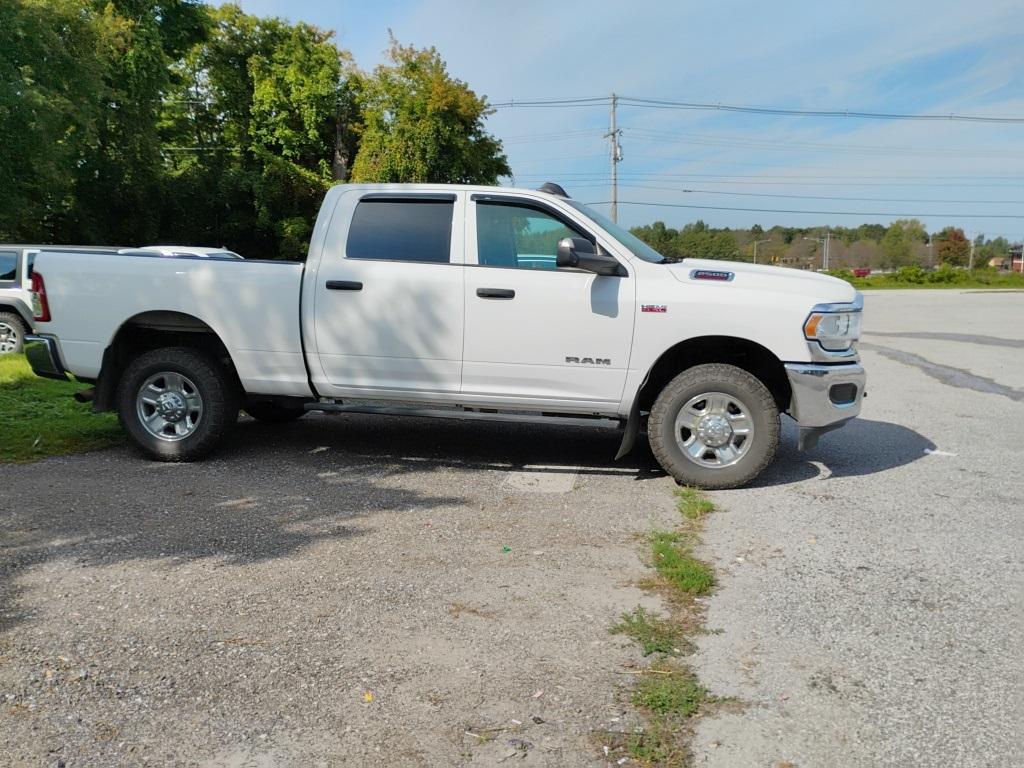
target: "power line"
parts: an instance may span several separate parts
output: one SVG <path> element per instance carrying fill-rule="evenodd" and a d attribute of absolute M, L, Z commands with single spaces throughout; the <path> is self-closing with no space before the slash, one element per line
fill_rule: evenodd
<path fill-rule="evenodd" d="M 772 198 L 872 202 L 893 202 L 971 204 L 1009 204 L 1024 205 L 1024 200 L 1013 200 L 1009 199 L 997 200 L 942 200 L 915 198 L 895 198 L 799 195 L 771 193 L 742 192 L 685 188 L 662 186 L 657 186 L 646 184 L 619 184 L 623 187 L 639 189 L 674 191 L 685 193 Z"/>
<path fill-rule="evenodd" d="M 1022 183 L 976 183 L 964 182 L 934 183 L 911 181 L 899 181 L 900 176 L 890 181 L 879 176 L 879 181 L 866 182 L 844 181 L 807 181 L 795 179 L 781 181 L 765 180 L 734 180 L 730 178 L 701 178 L 699 183 L 735 186 L 751 186 L 840 187 L 844 188 L 855 187 L 878 188 L 904 187 L 930 189 L 947 188 L 955 189 L 972 188 L 1022 188 Z M 608 181 L 608 175 L 595 172 L 575 174 L 576 173 L 542 173 L 516 174 L 516 178 L 522 180 L 556 180 L 561 179 L 574 184 L 591 181 Z M 681 184 L 696 176 L 667 177 L 652 173 L 631 172 L 620 173 L 620 177 L 635 181 L 642 181 L 650 177 L 655 181 L 671 182 L 678 180 Z M 764 177 L 770 179 L 776 177 Z"/>
<path fill-rule="evenodd" d="M 783 179 L 797 181 L 823 179 L 898 180 L 916 179 L 924 180 L 989 179 L 1005 180 L 1018 179 L 1016 186 L 1024 186 L 1024 181 L 1019 174 L 953 174 L 930 174 L 924 175 L 908 173 L 880 174 L 749 174 L 686 172 L 636 171 L 625 171 L 622 175 L 652 176 L 670 178 L 689 178 L 696 177 L 749 179 L 753 180 L 770 179 Z M 568 176 L 597 175 L 596 171 L 566 171 L 556 175 Z"/>
<path fill-rule="evenodd" d="M 895 154 L 903 156 L 975 158 L 980 159 L 1001 159 L 1009 157 L 1024 157 L 1024 152 L 1016 151 L 981 150 L 967 150 L 947 148 L 920 148 L 873 145 L 847 145 L 816 142 L 799 142 L 706 134 L 680 133 L 648 129 L 624 128 L 630 137 L 640 141 L 672 143 L 700 146 L 797 152 L 812 152 L 836 154 L 857 154 L 871 156 L 889 156 Z"/>
<path fill-rule="evenodd" d="M 982 214 L 935 212 L 927 213 L 881 212 L 832 211 L 782 209 L 715 206 L 618 200 L 618 205 L 633 205 L 655 207 L 748 212 L 802 214 L 840 216 L 930 218 L 968 218 L 991 219 L 1024 219 L 1024 214 Z M 595 201 L 586 205 L 602 205 L 610 203 L 610 201 Z"/>
<path fill-rule="evenodd" d="M 901 120 L 936 122 L 970 122 L 992 124 L 1024 124 L 1024 117 L 993 116 L 958 114 L 920 114 L 855 110 L 797 109 L 728 104 L 716 102 L 677 101 L 626 96 L 617 96 L 619 105 L 658 109 L 701 110 L 782 116 Z M 522 107 L 539 108 L 555 108 L 589 106 L 603 106 L 609 103 L 611 96 L 565 99 L 542 99 L 500 102 L 489 105 L 495 109 Z"/>

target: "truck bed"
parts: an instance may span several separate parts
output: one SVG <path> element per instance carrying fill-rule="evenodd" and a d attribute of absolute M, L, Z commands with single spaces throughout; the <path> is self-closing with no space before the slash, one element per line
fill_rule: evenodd
<path fill-rule="evenodd" d="M 35 269 L 43 275 L 52 312 L 52 322 L 37 324 L 37 332 L 58 336 L 64 367 L 80 378 L 93 379 L 99 374 L 103 353 L 123 324 L 144 314 L 150 318 L 159 313 L 173 323 L 175 312 L 209 325 L 227 347 L 239 375 L 250 393 L 308 396 L 310 392 L 302 352 L 299 319 L 300 290 L 304 264 L 293 262 L 257 261 L 229 259 L 196 259 L 49 250 L 38 254 Z"/>

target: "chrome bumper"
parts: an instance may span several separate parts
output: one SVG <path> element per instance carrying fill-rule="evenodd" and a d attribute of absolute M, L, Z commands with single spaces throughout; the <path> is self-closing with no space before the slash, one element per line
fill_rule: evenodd
<path fill-rule="evenodd" d="M 839 427 L 859 414 L 865 392 L 866 374 L 860 363 L 825 365 L 809 363 L 790 363 L 785 365 L 791 388 L 792 396 L 789 412 L 799 426 L 799 450 L 808 450 L 816 446 L 819 436 Z"/>
<path fill-rule="evenodd" d="M 25 340 L 24 351 L 27 359 L 35 374 L 42 377 L 61 380 L 65 380 L 69 378 L 66 370 L 61 362 L 56 340 L 51 336 L 27 335 Z"/>

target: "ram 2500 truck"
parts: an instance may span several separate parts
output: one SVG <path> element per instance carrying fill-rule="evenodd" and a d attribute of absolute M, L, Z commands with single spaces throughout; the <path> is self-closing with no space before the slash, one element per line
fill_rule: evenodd
<path fill-rule="evenodd" d="M 779 441 L 781 412 L 796 420 L 802 448 L 858 414 L 866 380 L 856 352 L 863 298 L 845 281 L 810 272 L 691 258 L 672 264 L 633 235 L 549 184 L 540 190 L 416 184 L 335 186 L 327 195 L 318 216 L 305 263 L 207 258 L 200 260 L 42 250 L 35 258 L 33 290 L 35 332 L 26 351 L 37 375 L 63 378 L 70 375 L 94 387 L 78 396 L 98 411 L 115 410 L 132 441 L 153 458 L 179 461 L 199 458 L 215 447 L 243 409 L 253 418 L 280 423 L 317 410 L 589 425 L 622 429 L 619 456 L 628 452 L 643 427 L 657 461 L 679 482 L 712 489 L 749 483 L 771 462 Z"/>

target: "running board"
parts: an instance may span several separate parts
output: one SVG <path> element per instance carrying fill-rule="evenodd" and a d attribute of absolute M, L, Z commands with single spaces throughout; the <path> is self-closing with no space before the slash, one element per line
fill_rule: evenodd
<path fill-rule="evenodd" d="M 554 424 L 611 429 L 620 429 L 623 423 L 617 419 L 597 417 L 579 417 L 556 415 L 538 415 L 515 413 L 486 412 L 451 409 L 431 409 L 404 407 L 353 405 L 318 402 L 305 404 L 305 409 L 335 413 L 350 413 L 421 417 L 535 424 Z"/>

